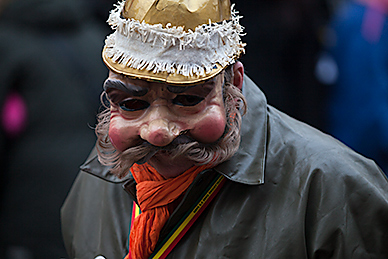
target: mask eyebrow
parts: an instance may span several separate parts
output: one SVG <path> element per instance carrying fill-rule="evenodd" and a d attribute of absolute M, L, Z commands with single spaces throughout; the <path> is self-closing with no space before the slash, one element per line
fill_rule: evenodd
<path fill-rule="evenodd" d="M 167 86 L 168 92 L 169 90 L 172 94 L 173 93 L 177 94 L 182 93 L 191 88 L 194 87 L 198 86 L 199 85 L 184 86 L 186 87 L 179 86 L 175 86 L 169 85 Z"/>
<path fill-rule="evenodd" d="M 148 88 L 146 88 L 139 86 L 131 84 L 127 84 L 121 81 L 122 80 L 107 79 L 104 83 L 103 87 L 106 92 L 107 92 L 114 89 L 120 90 L 125 92 L 132 96 L 143 96 L 148 93 Z"/>
<path fill-rule="evenodd" d="M 171 85 L 167 85 L 167 89 L 172 93 L 179 94 L 184 92 L 191 88 L 192 88 L 200 86 L 210 85 L 212 86 L 215 84 L 216 80 L 215 78 L 212 78 L 208 80 L 201 84 L 197 84 L 185 86 L 184 87 L 180 86 Z"/>

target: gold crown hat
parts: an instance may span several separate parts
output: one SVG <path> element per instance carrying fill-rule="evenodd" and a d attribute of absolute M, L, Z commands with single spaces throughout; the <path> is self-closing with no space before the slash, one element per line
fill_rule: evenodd
<path fill-rule="evenodd" d="M 170 84 L 194 84 L 212 78 L 237 59 L 244 51 L 245 44 L 240 40 L 243 33 L 243 28 L 239 23 L 240 17 L 228 0 L 128 0 L 119 2 L 111 12 L 108 21 L 114 32 L 106 38 L 102 55 L 105 63 L 112 71 L 134 78 L 164 82 Z"/>

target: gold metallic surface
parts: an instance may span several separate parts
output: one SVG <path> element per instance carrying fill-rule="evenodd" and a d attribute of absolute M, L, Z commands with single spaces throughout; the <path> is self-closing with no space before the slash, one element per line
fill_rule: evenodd
<path fill-rule="evenodd" d="M 209 19 L 213 22 L 218 22 L 230 19 L 231 14 L 230 11 L 230 0 L 127 0 L 124 6 L 122 16 L 125 18 L 133 18 L 140 21 L 144 21 L 149 24 L 158 24 L 160 23 L 166 26 L 167 22 L 174 26 L 184 26 L 185 30 L 189 29 L 194 30 L 199 25 L 205 24 L 209 23 Z"/>
<path fill-rule="evenodd" d="M 106 48 L 104 48 L 102 53 L 102 57 L 104 62 L 109 69 L 119 74 L 125 75 L 135 79 L 140 79 L 150 81 L 158 81 L 173 85 L 180 85 L 184 84 L 187 85 L 199 83 L 203 81 L 207 80 L 215 76 L 221 72 L 224 68 L 220 65 L 216 63 L 216 68 L 209 73 L 204 76 L 194 76 L 188 77 L 178 74 L 170 74 L 166 72 L 156 73 L 151 72 L 153 71 L 144 70 L 140 70 L 125 66 L 125 65 L 113 62 L 113 60 L 106 56 L 105 52 Z"/>
<path fill-rule="evenodd" d="M 183 26 L 186 31 L 189 29 L 194 30 L 198 25 L 208 24 L 210 19 L 212 23 L 231 19 L 231 9 L 230 0 L 127 0 L 124 5 L 121 16 L 127 19 L 132 18 L 141 22 L 143 21 L 149 24 L 161 24 L 165 26 L 169 23 L 173 26 Z M 104 63 L 113 71 L 134 78 L 146 80 L 154 80 L 164 82 L 170 84 L 195 84 L 204 81 L 213 77 L 222 71 L 224 67 L 218 64 L 212 72 L 203 76 L 184 76 L 180 74 L 163 72 L 157 73 L 143 69 L 144 70 L 138 70 L 116 62 L 107 56 L 105 47 L 102 54 Z"/>

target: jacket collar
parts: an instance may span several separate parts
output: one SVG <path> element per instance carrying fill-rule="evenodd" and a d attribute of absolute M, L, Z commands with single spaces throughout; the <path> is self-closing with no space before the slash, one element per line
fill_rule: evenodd
<path fill-rule="evenodd" d="M 244 75 L 243 93 L 247 101 L 247 112 L 243 117 L 241 129 L 241 141 L 239 150 L 236 153 L 231 159 L 217 166 L 215 169 L 229 179 L 236 182 L 253 185 L 264 183 L 264 173 L 266 153 L 267 137 L 267 102 L 264 95 L 256 84 L 248 77 Z"/>
<path fill-rule="evenodd" d="M 255 185 L 264 183 L 264 173 L 266 153 L 267 137 L 267 104 L 265 96 L 255 84 L 245 74 L 243 89 L 243 93 L 247 100 L 248 111 L 243 118 L 241 130 L 242 131 L 240 148 L 231 159 L 213 168 L 230 180 L 244 184 Z M 94 149 L 85 163 L 81 166 L 81 170 L 92 174 L 107 181 L 117 183 L 122 183 L 126 182 L 132 178 L 131 174 L 121 180 L 110 173 L 111 166 L 103 166 L 98 162 L 96 149 Z"/>

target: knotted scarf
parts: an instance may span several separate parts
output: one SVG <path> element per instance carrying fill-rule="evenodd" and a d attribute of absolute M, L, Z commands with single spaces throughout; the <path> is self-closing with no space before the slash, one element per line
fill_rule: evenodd
<path fill-rule="evenodd" d="M 198 166 L 194 166 L 189 169 L 180 175 L 174 178 L 165 179 L 151 166 L 147 163 L 141 165 L 135 164 L 131 167 L 131 172 L 137 184 L 137 197 L 139 204 L 142 213 L 134 220 L 131 231 L 129 244 L 130 252 L 126 258 L 139 259 L 144 259 L 149 257 L 154 250 L 159 237 L 160 232 L 170 215 L 177 205 L 178 198 L 184 193 L 200 172 L 211 167 L 210 165 Z"/>

